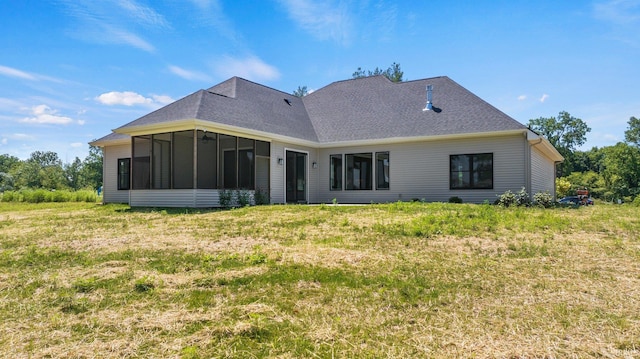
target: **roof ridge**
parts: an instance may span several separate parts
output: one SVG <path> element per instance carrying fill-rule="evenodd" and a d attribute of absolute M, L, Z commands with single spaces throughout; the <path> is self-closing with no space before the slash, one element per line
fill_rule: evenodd
<path fill-rule="evenodd" d="M 237 76 L 235 76 L 232 78 L 239 80 L 241 80 L 254 85 L 278 92 L 279 92 L 283 94 L 294 97 L 294 95 L 278 89 L 262 84 Z"/>

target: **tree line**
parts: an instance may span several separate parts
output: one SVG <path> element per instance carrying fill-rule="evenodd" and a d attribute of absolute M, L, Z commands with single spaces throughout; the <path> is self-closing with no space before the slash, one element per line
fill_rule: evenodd
<path fill-rule="evenodd" d="M 559 165 L 557 175 L 557 191 L 559 196 L 575 194 L 575 190 L 583 188 L 588 189 L 593 197 L 610 201 L 617 200 L 631 201 L 636 197 L 640 196 L 640 120 L 634 116 L 629 119 L 624 141 L 612 146 L 594 147 L 584 152 L 576 149 L 586 142 L 586 134 L 591 130 L 581 119 L 573 117 L 567 112 L 561 111 L 557 117 L 531 119 L 528 124 L 530 129 L 542 135 L 551 142 L 565 159 L 563 163 Z"/>
<path fill-rule="evenodd" d="M 5 154 L 0 154 L 0 192 L 28 189 L 63 190 L 75 190 L 88 189 L 95 190 L 102 186 L 103 180 L 103 169 L 102 152 L 100 148 L 91 146 L 87 157 L 83 160 L 77 157 L 70 163 L 63 163 L 57 153 L 49 151 L 34 151 L 27 160 L 21 160 L 16 157 Z"/>

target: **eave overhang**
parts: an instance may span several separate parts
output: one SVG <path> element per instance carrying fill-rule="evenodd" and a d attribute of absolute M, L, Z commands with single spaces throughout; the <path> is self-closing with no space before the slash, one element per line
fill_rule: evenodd
<path fill-rule="evenodd" d="M 527 130 L 526 134 L 528 142 L 531 146 L 536 147 L 542 151 L 545 155 L 555 162 L 563 162 L 564 158 L 550 142 L 545 138 L 541 136 L 530 130 Z"/>
<path fill-rule="evenodd" d="M 352 146 L 360 146 L 379 145 L 403 143 L 437 141 L 502 136 L 527 135 L 528 130 L 515 130 L 482 132 L 423 136 L 399 137 L 342 141 L 320 142 L 313 141 L 261 131 L 234 126 L 226 125 L 198 119 L 185 119 L 158 124 L 137 126 L 131 126 L 115 129 L 114 132 L 131 136 L 139 136 L 170 132 L 184 131 L 193 129 L 255 139 L 270 142 L 282 142 L 319 149 Z M 550 147 L 546 151 L 554 152 L 562 159 L 555 149 L 545 140 Z"/>

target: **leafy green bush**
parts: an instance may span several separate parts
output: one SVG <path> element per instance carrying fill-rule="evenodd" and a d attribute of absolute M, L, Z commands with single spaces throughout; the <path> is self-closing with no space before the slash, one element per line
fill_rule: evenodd
<path fill-rule="evenodd" d="M 523 186 L 520 191 L 519 191 L 515 194 L 516 198 L 516 204 L 519 206 L 528 206 L 531 204 L 531 200 L 529 194 Z"/>
<path fill-rule="evenodd" d="M 1 201 L 4 202 L 15 202 L 19 201 L 19 193 L 14 191 L 6 191 L 2 194 Z"/>
<path fill-rule="evenodd" d="M 555 205 L 553 196 L 550 193 L 546 192 L 537 192 L 539 193 L 535 193 L 533 197 L 533 201 L 534 205 L 545 208 L 549 208 L 554 206 Z"/>
<path fill-rule="evenodd" d="M 232 191 L 228 190 L 224 189 L 226 190 L 220 190 L 219 193 L 219 202 L 221 207 L 226 208 L 230 207 L 232 203 L 233 195 Z"/>
<path fill-rule="evenodd" d="M 633 206 L 640 207 L 640 195 L 636 196 L 632 203 Z"/>
<path fill-rule="evenodd" d="M 236 192 L 236 196 L 237 202 L 240 207 L 245 207 L 250 205 L 251 203 L 250 193 L 248 191 L 244 190 L 239 190 L 237 191 Z"/>
<path fill-rule="evenodd" d="M 528 206 L 532 203 L 528 193 L 524 187 L 522 187 L 521 190 L 516 193 L 514 193 L 510 190 L 505 191 L 502 195 L 499 195 L 497 201 L 496 199 L 496 204 L 505 207 L 509 207 L 513 205 L 518 206 Z"/>
<path fill-rule="evenodd" d="M 509 207 L 517 203 L 516 196 L 511 190 L 506 190 L 503 194 L 499 195 L 498 200 L 497 198 L 496 204 L 505 207 Z"/>
<path fill-rule="evenodd" d="M 450 203 L 463 203 L 463 201 L 460 197 L 454 196 L 453 196 L 448 199 L 449 204 Z"/>
<path fill-rule="evenodd" d="M 269 192 L 265 191 L 264 192 L 261 188 L 257 188 L 255 191 L 254 196 L 254 200 L 256 205 L 266 205 L 270 204 L 270 199 Z"/>
<path fill-rule="evenodd" d="M 32 203 L 55 202 L 86 202 L 90 203 L 95 202 L 98 200 L 97 194 L 91 190 L 70 191 L 64 190 L 56 191 L 52 191 L 41 189 L 26 189 L 28 190 L 14 191 L 7 191 L 3 193 L 1 200 L 3 202 L 23 202 Z"/>

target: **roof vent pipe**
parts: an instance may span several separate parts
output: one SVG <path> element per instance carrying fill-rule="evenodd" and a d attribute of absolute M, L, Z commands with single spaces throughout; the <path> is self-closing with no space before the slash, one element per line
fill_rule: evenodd
<path fill-rule="evenodd" d="M 426 86 L 427 100 L 426 107 L 422 110 L 424 111 L 428 111 L 432 110 L 433 107 L 432 102 L 432 93 L 433 87 L 432 85 L 428 85 Z"/>

